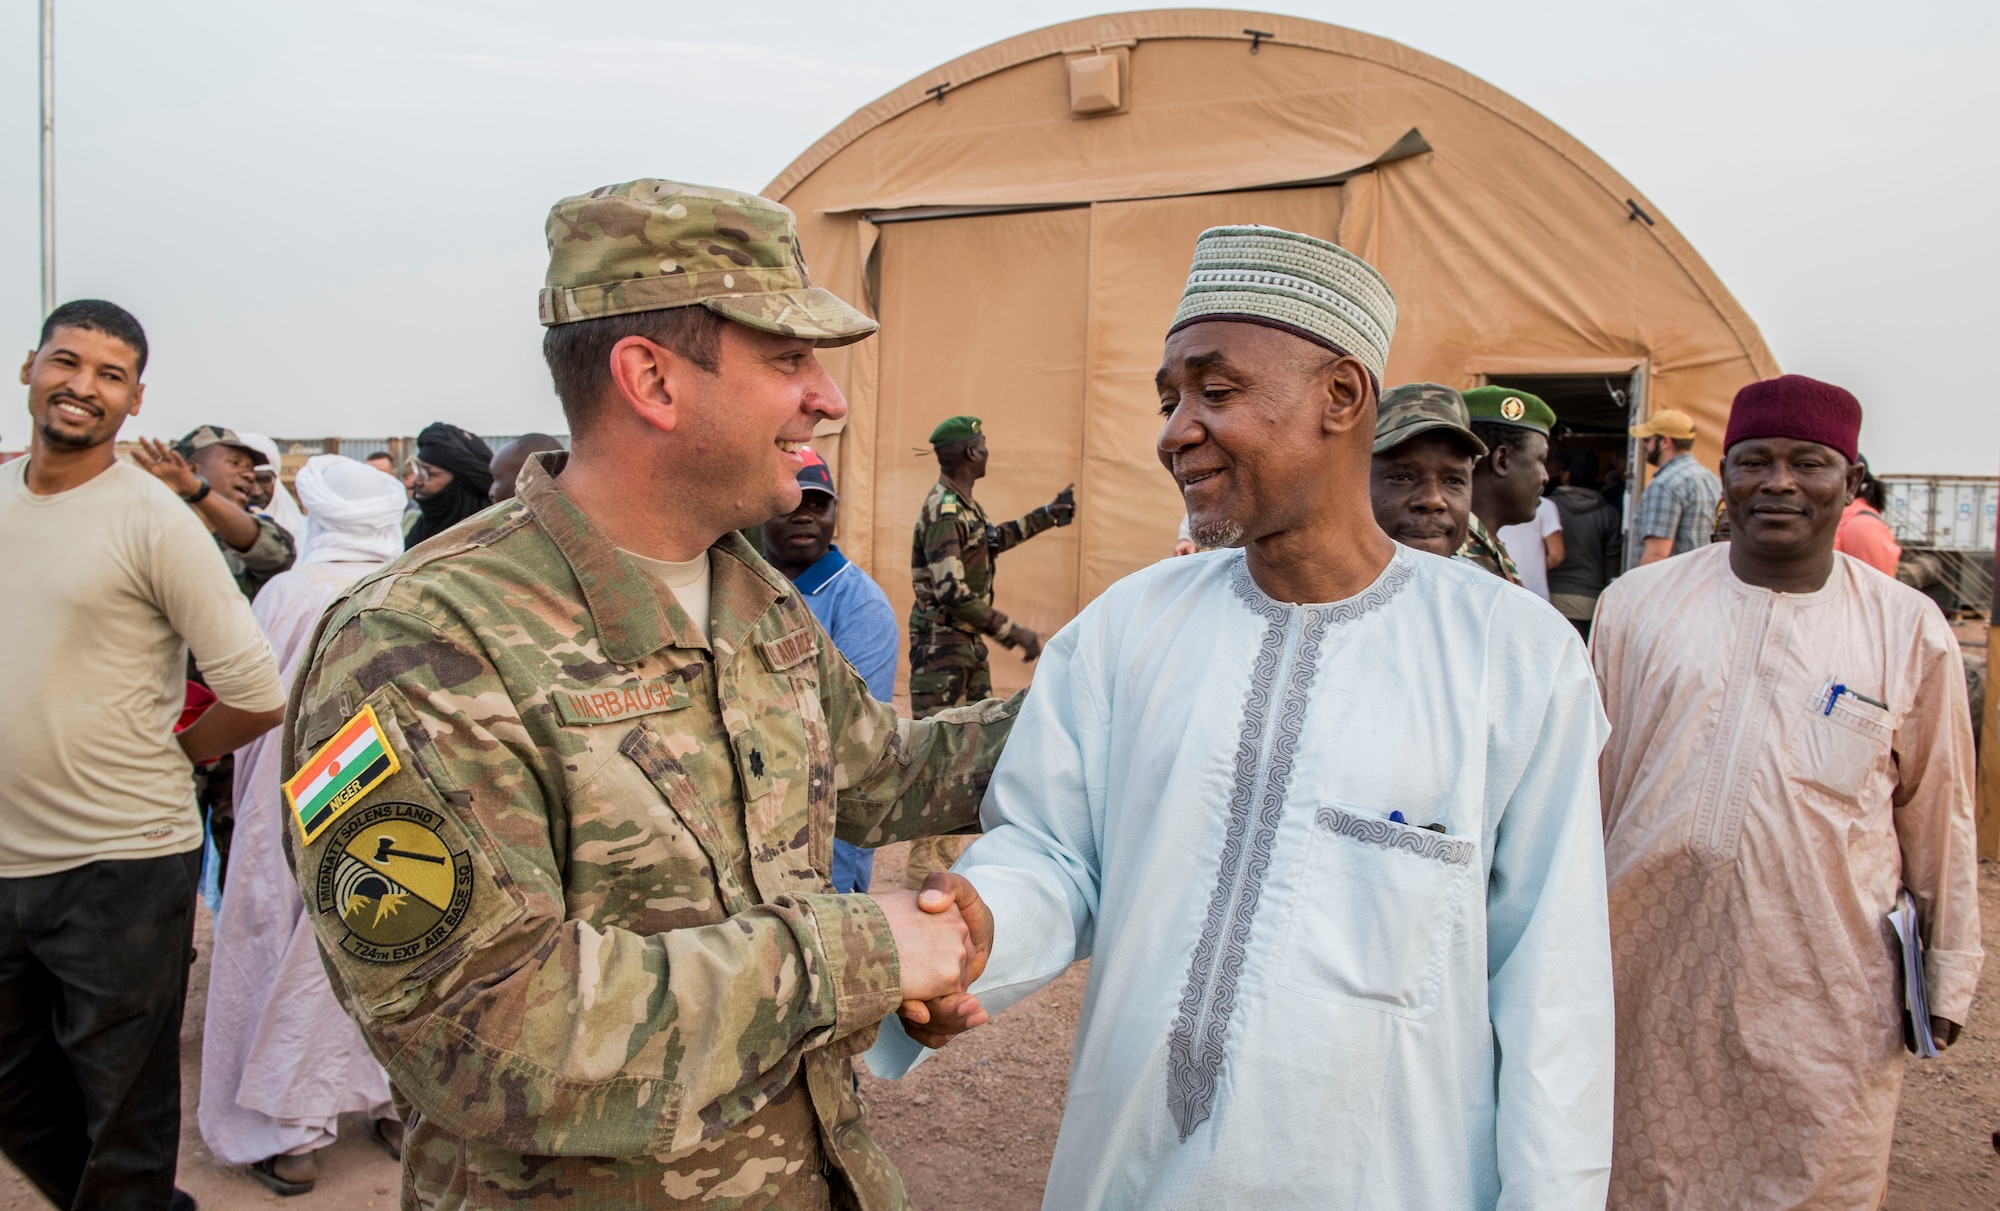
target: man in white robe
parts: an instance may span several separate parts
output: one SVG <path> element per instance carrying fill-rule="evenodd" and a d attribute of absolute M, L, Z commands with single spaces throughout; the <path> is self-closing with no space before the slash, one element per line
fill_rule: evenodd
<path fill-rule="evenodd" d="M 1746 386 L 1732 405 L 1721 475 L 1732 540 L 1635 569 L 1599 598 L 1591 652 L 1614 730 L 1602 758 L 1603 805 L 1617 999 L 1617 1100 L 1611 1208 L 1853 1209 L 1878 1206 L 1885 1191 L 1905 1053 L 1899 959 L 1884 921 L 1907 886 L 1923 918 L 1924 984 L 1939 1043 L 1948 1045 L 1966 1020 L 1982 962 L 1972 792 L 1973 750 L 1959 650 L 1947 622 L 1925 596 L 1834 550 L 1835 530 L 1863 472 L 1855 456 L 1862 409 L 1849 392 L 1796 375 Z"/>
<path fill-rule="evenodd" d="M 237 821 L 231 875 L 217 918 L 205 1024 L 199 1126 L 210 1151 L 227 1163 L 251 1166 L 252 1175 L 279 1194 L 304 1194 L 317 1178 L 316 1152 L 336 1139 L 339 1113 L 371 1113 L 378 1137 L 393 1151 L 401 1141 L 386 1075 L 333 995 L 281 844 L 282 829 L 295 826 L 280 789 L 280 745 L 274 733 L 240 750 L 236 776 Z M 253 605 L 289 686 L 320 615 L 344 587 L 401 553 L 404 490 L 394 477 L 343 456 L 312 457 L 296 478 L 308 511 L 299 565 L 267 583 Z"/>
<path fill-rule="evenodd" d="M 958 865 L 992 909 L 994 948 L 973 992 L 989 1013 L 1003 1010 L 1087 956 L 1093 960 L 1045 1208 L 1602 1208 L 1609 1161 L 1612 1011 L 1595 762 L 1606 729 L 1576 632 L 1532 596 L 1477 568 L 1397 546 L 1375 524 L 1369 497 L 1370 452 L 1394 306 L 1386 284 L 1360 259 L 1316 238 L 1262 227 L 1205 231 L 1158 378 L 1165 415 L 1159 454 L 1182 488 L 1196 541 L 1226 549 L 1165 561 L 1115 584 L 1050 642 L 984 805 L 985 833 Z M 867 1061 L 876 1073 L 900 1074 L 920 1053 L 893 1019 Z"/>

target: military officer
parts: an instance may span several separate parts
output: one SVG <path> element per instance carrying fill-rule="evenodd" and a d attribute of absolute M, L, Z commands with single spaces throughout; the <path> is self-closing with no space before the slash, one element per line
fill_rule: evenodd
<path fill-rule="evenodd" d="M 1378 525 L 1394 540 L 1418 550 L 1448 558 L 1460 551 L 1469 537 L 1474 463 L 1488 451 L 1472 430 L 1466 407 L 1458 392 L 1439 383 L 1404 384 L 1381 393 L 1371 460 L 1371 507 Z"/>
<path fill-rule="evenodd" d="M 948 708 L 988 698 L 992 692 L 984 635 L 1021 652 L 1024 660 L 1033 661 L 1041 651 L 1041 637 L 993 607 L 995 564 L 998 555 L 1049 529 L 1070 524 L 1076 514 L 1072 487 L 1066 487 L 1052 502 L 1016 520 L 991 525 L 973 496 L 974 483 L 986 474 L 988 449 L 980 418 L 956 415 L 938 424 L 929 437 L 941 476 L 926 498 L 915 526 L 912 554 L 913 601 L 909 626 L 911 673 L 909 687 L 912 712 L 920 720 Z M 907 858 L 905 886 L 919 889 L 930 873 L 948 869 L 972 838 L 938 836 L 916 841 Z"/>
<path fill-rule="evenodd" d="M 797 505 L 800 451 L 817 423 L 847 410 L 814 351 L 867 338 L 877 324 L 808 280 L 789 210 L 737 191 L 642 179 L 558 202 L 549 215 L 544 353 L 573 434 L 572 452 L 535 455 L 516 496 L 352 587 L 324 617 L 287 712 L 287 848 L 339 995 L 392 1076 L 406 1120 L 404 1207 L 902 1208 L 902 1181 L 866 1132 L 848 1066 L 889 1012 L 935 1031 L 975 1025 L 984 1017 L 962 990 L 977 973 L 991 927 L 968 883 L 941 874 L 929 893 L 834 894 L 829 878 L 834 837 L 870 847 L 928 832 L 968 829 L 1019 702 L 985 702 L 923 722 L 904 721 L 871 698 L 790 585 L 735 532 Z"/>
<path fill-rule="evenodd" d="M 1517 585 L 1522 583 L 1517 567 L 1497 533 L 1502 527 L 1532 522 L 1547 478 L 1546 462 L 1550 433 L 1556 418 L 1547 404 L 1535 395 L 1509 387 L 1483 386 L 1462 393 L 1474 433 L 1488 449 L 1475 466 L 1472 487 L 1472 514 L 1468 536 L 1458 555 Z"/>

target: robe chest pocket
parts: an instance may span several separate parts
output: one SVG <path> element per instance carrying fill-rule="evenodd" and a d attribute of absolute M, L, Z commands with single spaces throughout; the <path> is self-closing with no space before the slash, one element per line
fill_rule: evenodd
<path fill-rule="evenodd" d="M 1815 701 L 1805 724 L 1797 756 L 1800 779 L 1844 801 L 1858 804 L 1869 780 L 1887 754 L 1893 737 L 1888 712 L 1845 693 L 1835 699 L 1831 713 L 1827 713 L 1823 699 Z"/>
<path fill-rule="evenodd" d="M 1323 804 L 1317 809 L 1287 931 L 1281 986 L 1316 998 L 1421 1019 L 1437 1008 L 1450 942 L 1458 929 L 1467 897 L 1480 886 L 1481 853 L 1475 840 L 1390 821 L 1383 812 Z"/>

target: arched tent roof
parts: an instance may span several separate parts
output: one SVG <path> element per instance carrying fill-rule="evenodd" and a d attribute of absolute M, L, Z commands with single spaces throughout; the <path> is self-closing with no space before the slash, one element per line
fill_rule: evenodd
<path fill-rule="evenodd" d="M 966 411 L 985 417 L 994 459 L 979 496 L 994 519 L 1020 514 L 1074 479 L 1081 503 L 1080 523 L 1006 555 L 999 578 L 1001 607 L 1047 633 L 1115 579 L 1167 553 L 1181 514 L 1177 493 L 1152 452 L 1159 419 L 1151 379 L 1197 232 L 1216 223 L 1262 222 L 1326 236 L 1368 258 L 1396 290 L 1401 311 L 1388 381 L 1507 382 L 1545 391 L 1567 419 L 1611 444 L 1628 411 L 1678 407 L 1697 419 L 1700 455 L 1712 464 L 1733 391 L 1778 369 L 1752 321 L 1660 211 L 1589 149 L 1519 101 L 1453 66 L 1391 41 L 1318 22 L 1238 11 L 1164 10 L 1107 15 L 1056 25 L 988 46 L 926 73 L 856 112 L 801 155 L 765 191 L 794 209 L 816 282 L 868 308 L 884 322 L 881 337 L 825 356 L 852 405 L 848 421 L 822 436 L 843 490 L 842 545 L 906 608 L 910 526 L 936 467 L 913 453 L 939 418 Z M 1076 113 L 1072 87 L 1099 87 L 1115 78 L 1115 111 Z M 1001 685 L 1026 677 L 1005 657 L 995 664 Z"/>

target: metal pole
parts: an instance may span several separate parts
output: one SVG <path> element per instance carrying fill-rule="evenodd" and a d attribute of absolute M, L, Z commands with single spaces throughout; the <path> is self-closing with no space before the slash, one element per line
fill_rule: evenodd
<path fill-rule="evenodd" d="M 40 91 L 41 279 L 42 312 L 45 316 L 56 307 L 55 228 L 54 80 L 53 29 L 54 0 L 40 0 Z"/>

